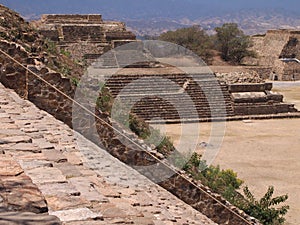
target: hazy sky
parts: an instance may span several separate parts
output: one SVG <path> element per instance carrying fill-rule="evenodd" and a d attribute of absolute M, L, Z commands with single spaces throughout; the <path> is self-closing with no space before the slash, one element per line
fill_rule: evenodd
<path fill-rule="evenodd" d="M 208 15 L 215 15 L 242 9 L 254 9 L 252 10 L 262 9 L 266 11 L 272 9 L 295 12 L 294 13 L 299 15 L 300 4 L 300 0 L 219 0 L 140 0 L 0 0 L 0 3 L 13 9 L 24 15 L 32 14 L 55 13 L 99 13 L 110 17 L 114 16 L 121 17 L 134 18 L 137 16 L 141 17 L 144 15 L 149 17 L 154 16 L 168 16 L 193 17 L 198 16 L 197 14 L 205 16 Z"/>

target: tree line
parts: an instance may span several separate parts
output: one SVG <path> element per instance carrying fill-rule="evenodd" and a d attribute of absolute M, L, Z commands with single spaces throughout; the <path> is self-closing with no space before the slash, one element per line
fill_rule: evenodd
<path fill-rule="evenodd" d="M 241 64 L 243 58 L 248 56 L 255 57 L 255 53 L 249 49 L 253 44 L 249 36 L 245 34 L 238 26 L 236 23 L 226 23 L 219 27 L 215 27 L 215 35 L 209 35 L 199 26 L 193 26 L 185 28 L 181 28 L 174 31 L 170 31 L 163 33 L 157 37 L 144 37 L 147 39 L 156 39 L 171 42 L 182 46 L 192 51 L 204 60 L 207 64 L 211 64 L 213 57 L 218 51 L 223 60 L 233 64 Z"/>

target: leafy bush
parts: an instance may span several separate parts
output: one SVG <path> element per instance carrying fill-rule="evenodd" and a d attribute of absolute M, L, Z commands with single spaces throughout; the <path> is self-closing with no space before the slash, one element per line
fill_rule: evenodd
<path fill-rule="evenodd" d="M 74 84 L 77 88 L 80 84 L 80 82 L 78 78 L 74 77 L 72 77 L 71 80 L 72 84 Z"/>
<path fill-rule="evenodd" d="M 222 195 L 224 198 L 233 203 L 239 196 L 236 190 L 240 188 L 243 183 L 243 181 L 237 178 L 237 173 L 229 169 L 225 170 L 221 170 L 219 166 L 215 166 L 211 165 L 208 167 L 205 162 L 201 160 L 201 156 L 194 152 L 190 159 L 183 169 L 192 174 L 194 178 L 199 180 L 205 185 L 209 187 L 214 191 Z"/>
<path fill-rule="evenodd" d="M 71 70 L 68 66 L 64 65 L 60 68 L 59 67 L 59 71 L 64 75 L 67 76 L 71 74 Z"/>
<path fill-rule="evenodd" d="M 274 191 L 274 187 L 270 186 L 267 192 L 264 197 L 259 200 L 255 200 L 254 196 L 249 190 L 247 186 L 243 189 L 243 195 L 236 191 L 243 185 L 243 181 L 239 179 L 234 171 L 229 169 L 225 170 L 221 170 L 219 166 L 207 166 L 205 162 L 201 160 L 201 156 L 196 153 L 193 153 L 189 160 L 183 167 L 183 169 L 192 175 L 196 179 L 200 180 L 202 184 L 203 184 L 209 187 L 215 192 L 220 194 L 231 203 L 244 211 L 249 215 L 259 220 L 262 224 L 267 225 L 276 225 L 283 224 L 285 220 L 284 216 L 287 212 L 290 206 L 283 206 L 279 208 L 272 207 L 286 201 L 288 199 L 288 195 L 284 195 L 272 198 Z"/>
<path fill-rule="evenodd" d="M 162 137 L 162 140 L 156 148 L 158 151 L 159 152 L 163 154 L 163 155 L 167 155 L 171 152 L 175 150 L 174 146 L 170 138 L 166 136 Z"/>
<path fill-rule="evenodd" d="M 267 192 L 266 193 L 260 200 L 256 200 L 253 195 L 250 191 L 248 187 L 246 186 L 243 190 L 246 199 L 247 200 L 238 206 L 243 210 L 249 215 L 254 217 L 261 221 L 264 225 L 274 225 L 283 224 L 285 221 L 284 215 L 288 212 L 289 206 L 285 205 L 279 208 L 272 207 L 278 205 L 284 202 L 288 199 L 288 195 L 284 195 L 272 198 L 274 191 L 274 187 L 272 186 L 269 187 Z"/>

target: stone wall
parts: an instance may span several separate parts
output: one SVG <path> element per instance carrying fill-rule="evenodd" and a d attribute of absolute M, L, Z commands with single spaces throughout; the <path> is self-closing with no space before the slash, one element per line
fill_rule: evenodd
<path fill-rule="evenodd" d="M 13 62 L 5 56 L 1 54 L 0 55 L 0 69 L 1 67 L 0 74 L 0 81 L 6 86 L 10 88 L 15 90 L 21 97 L 26 98 L 27 98 L 27 90 L 26 79 L 27 79 L 25 75 L 26 74 L 26 70 Z M 20 62 L 26 64 L 30 60 L 29 56 L 24 49 L 20 45 L 14 44 L 8 42 L 3 40 L 4 41 L 0 41 L 0 48 L 6 50 L 8 54 L 12 55 L 13 56 Z"/>
<path fill-rule="evenodd" d="M 29 72 L 15 63 L 12 63 L 12 60 L 1 54 L 0 57 L 1 70 L 0 77 L 0 82 L 6 86 L 14 90 L 22 97 L 28 99 L 40 108 L 46 111 L 70 126 L 72 126 L 71 120 L 72 116 L 72 102 Z M 37 63 L 38 59 L 30 56 L 30 54 L 24 49 L 14 43 L 9 43 L 5 41 L 0 41 L 0 49 L 7 49 L 8 54 L 20 62 L 30 70 L 34 72 L 72 98 L 74 95 L 75 87 L 70 79 L 65 77 L 61 74 L 53 71 L 45 66 L 41 67 L 40 63 Z"/>
<path fill-rule="evenodd" d="M 300 68 L 299 63 L 293 62 L 289 62 L 288 64 L 287 62 L 283 70 L 282 79 L 284 81 L 291 81 L 300 80 Z"/>
<path fill-rule="evenodd" d="M 174 175 L 160 183 L 160 185 L 219 224 L 229 224 L 233 225 L 252 224 L 260 224 L 252 219 L 217 195 L 212 193 L 208 188 L 196 183 L 186 176 L 180 176 L 180 171 L 176 171 L 158 161 L 155 157 L 146 150 L 142 150 L 135 145 L 121 137 L 116 135 L 114 131 L 104 121 L 111 123 L 109 117 L 96 111 L 98 115 L 102 120 L 96 119 L 91 115 L 83 111 L 83 116 L 73 118 L 81 127 L 77 130 L 99 145 L 104 147 L 113 155 L 122 161 L 133 167 L 137 166 L 157 164 L 156 170 L 151 170 L 137 169 L 140 173 L 153 180 L 159 175 L 174 173 Z M 31 74 L 22 71 L 14 75 L 16 78 L 12 80 L 9 79 L 11 72 L 16 70 L 20 66 L 15 65 L 13 69 L 8 72 L 2 69 L 0 80 L 6 86 L 15 90 L 35 103 L 40 108 L 50 113 L 55 117 L 63 121 L 70 126 L 72 126 L 72 102 L 49 86 Z M 75 89 L 70 79 L 63 77 L 60 73 L 55 73 L 49 69 L 35 64 L 35 60 L 31 60 L 28 53 L 23 49 L 12 43 L 1 42 L 0 46 L 9 46 L 8 53 L 22 62 L 31 70 L 37 73 L 50 83 L 71 97 L 73 97 Z M 11 65 L 11 61 L 2 56 L 1 61 L 2 68 L 7 68 Z M 90 129 L 94 123 L 98 132 L 97 134 L 90 133 Z M 20 80 L 20 86 L 17 86 L 14 82 Z"/>
<path fill-rule="evenodd" d="M 31 73 L 27 71 L 28 82 L 27 87 L 28 85 L 27 93 L 28 91 L 28 99 L 40 108 L 46 111 L 58 119 L 62 121 L 72 127 L 72 108 L 73 102 L 64 96 Z M 59 73 L 54 72 L 47 68 L 44 68 L 40 70 L 34 65 L 28 65 L 28 69 L 35 72 L 43 78 L 61 91 L 67 95 L 72 98 L 74 97 L 75 86 L 69 78 L 64 77 Z"/>
<path fill-rule="evenodd" d="M 62 27 L 63 42 L 67 42 L 65 43 L 71 42 L 75 42 L 86 41 L 91 42 L 95 41 L 96 42 L 100 41 L 104 41 L 104 34 L 100 27 L 98 26 L 89 26 L 91 25 L 84 26 L 64 25 Z"/>

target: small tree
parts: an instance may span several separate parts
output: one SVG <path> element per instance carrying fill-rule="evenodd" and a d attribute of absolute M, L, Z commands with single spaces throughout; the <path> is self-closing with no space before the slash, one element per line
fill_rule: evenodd
<path fill-rule="evenodd" d="M 284 202 L 288 199 L 288 195 L 284 195 L 272 198 L 274 191 L 274 187 L 272 186 L 269 187 L 267 192 L 260 200 L 256 200 L 253 195 L 249 190 L 247 186 L 246 186 L 243 191 L 246 199 L 246 201 L 242 203 L 239 207 L 243 210 L 249 215 L 254 217 L 261 221 L 264 225 L 275 225 L 282 224 L 285 222 L 285 218 L 283 217 L 287 212 L 289 208 L 289 206 L 283 206 L 279 208 L 274 208 L 273 206 L 279 205 L 279 204 Z"/>
<path fill-rule="evenodd" d="M 218 49 L 221 53 L 221 57 L 226 61 L 229 61 L 235 63 L 240 64 L 243 58 L 249 56 L 255 56 L 254 52 L 249 50 L 249 49 L 252 45 L 252 43 L 249 36 L 245 35 L 243 31 L 239 29 L 237 24 L 235 23 L 226 23 L 221 27 L 214 28 L 217 33 L 216 36 L 216 40 L 218 48 Z"/>
<path fill-rule="evenodd" d="M 178 29 L 175 31 L 169 31 L 160 35 L 159 40 L 171 42 L 177 44 L 186 48 L 192 51 L 203 59 L 206 63 L 210 63 L 213 55 L 211 50 L 212 48 L 212 43 L 210 37 L 198 26 L 191 26 L 193 27 L 183 28 Z"/>

